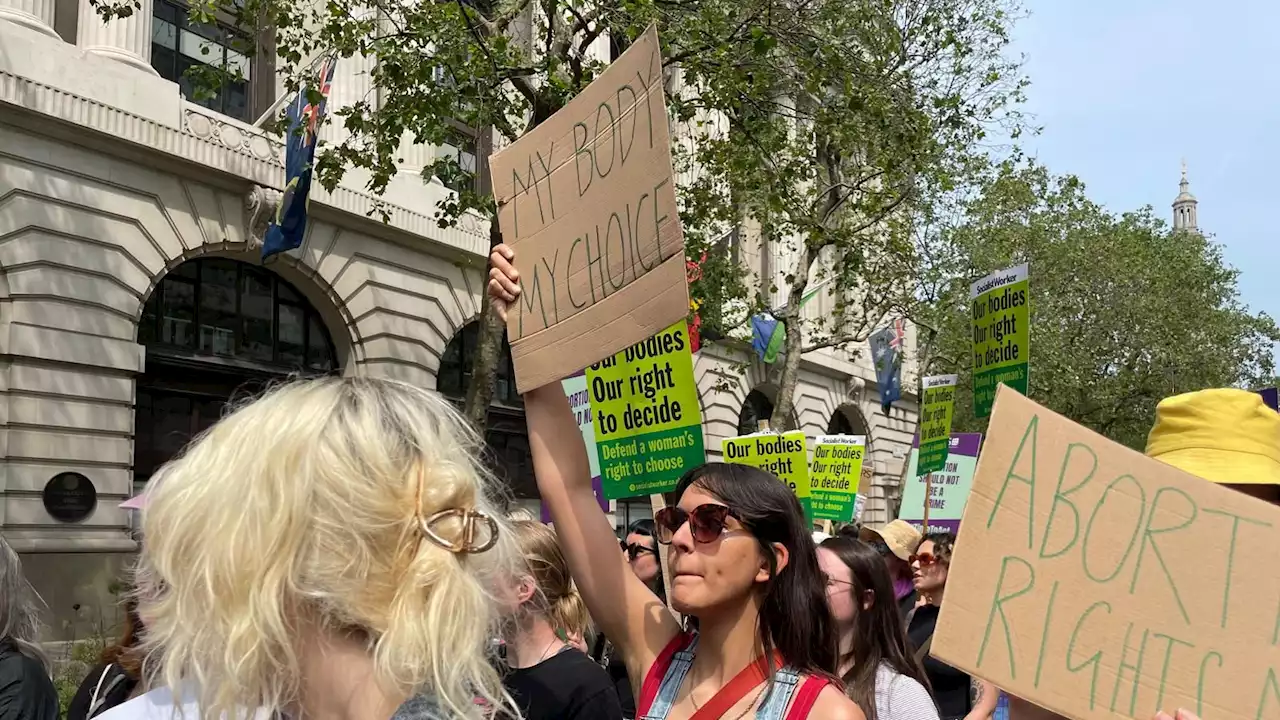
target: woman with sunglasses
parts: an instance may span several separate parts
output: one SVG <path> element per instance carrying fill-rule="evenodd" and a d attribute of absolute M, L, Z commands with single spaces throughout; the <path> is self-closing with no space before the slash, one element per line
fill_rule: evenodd
<path fill-rule="evenodd" d="M 654 535 L 654 521 L 649 519 L 639 519 L 631 524 L 625 537 L 620 543 L 622 551 L 635 575 L 662 601 L 666 603 L 666 594 L 660 555 Z M 597 649 L 593 656 L 605 666 L 614 684 L 625 718 L 631 720 L 635 718 L 636 710 L 635 699 L 624 658 L 601 633 L 597 639 Z"/>
<path fill-rule="evenodd" d="M 630 569 L 619 554 L 604 550 L 617 541 L 592 492 L 588 460 L 575 417 L 558 382 L 525 394 L 525 406 L 535 473 L 543 500 L 548 505 L 572 571 L 592 616 L 625 658 L 633 688 L 639 688 L 638 717 L 644 720 L 779 718 L 865 719 L 833 680 L 836 664 L 835 628 L 826 605 L 810 528 L 793 493 L 772 474 L 741 466 L 712 463 L 688 471 L 677 485 L 678 504 L 655 515 L 657 541 L 670 544 L 672 579 L 668 592 L 672 608 L 688 617 L 694 630 L 686 632 L 654 593 Z M 503 317 L 520 292 L 511 249 L 500 244 L 491 255 L 490 293 L 496 309 Z"/>
<path fill-rule="evenodd" d="M 825 576 L 828 602 L 839 629 L 840 645 L 840 669 L 847 694 L 857 703 L 869 720 L 940 720 L 929 691 L 925 672 L 909 646 L 895 599 L 893 582 L 880 554 L 872 545 L 847 535 L 825 539 L 818 548 L 818 560 Z"/>
<path fill-rule="evenodd" d="M 910 560 L 916 588 L 923 602 L 915 609 L 907 631 L 908 636 L 915 650 L 915 657 L 922 662 L 942 720 L 987 720 L 995 710 L 999 697 L 999 690 L 985 681 L 977 679 L 930 656 L 929 652 L 944 594 L 952 551 L 955 543 L 955 535 L 950 533 L 927 534 Z"/>

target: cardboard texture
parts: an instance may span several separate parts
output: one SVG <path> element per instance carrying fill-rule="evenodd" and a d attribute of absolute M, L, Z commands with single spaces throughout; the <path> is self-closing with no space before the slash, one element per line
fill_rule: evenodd
<path fill-rule="evenodd" d="M 676 202 L 659 42 L 653 26 L 613 64 L 555 115 L 491 158 L 490 163 L 503 240 L 514 249 L 523 295 L 509 313 L 507 326 L 518 390 L 522 393 L 568 375 L 650 337 L 688 315 L 689 305 L 682 233 Z"/>
<path fill-rule="evenodd" d="M 946 596 L 932 646 L 932 655 L 1018 696 L 1076 720 L 1152 717 L 1158 709 L 1187 708 L 1207 720 L 1280 719 L 1280 572 L 1275 572 L 1275 550 L 1280 540 L 1280 509 L 1188 474 L 1111 442 L 1002 386 L 998 392 L 988 438 L 982 452 L 951 565 Z"/>

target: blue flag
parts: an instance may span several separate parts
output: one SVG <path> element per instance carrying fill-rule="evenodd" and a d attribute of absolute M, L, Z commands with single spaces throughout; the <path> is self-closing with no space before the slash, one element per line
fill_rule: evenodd
<path fill-rule="evenodd" d="M 761 313 L 751 317 L 751 322 L 753 334 L 752 347 L 763 362 L 772 364 L 776 361 L 785 341 L 785 325 L 767 313 Z"/>
<path fill-rule="evenodd" d="M 901 370 L 905 340 L 905 321 L 900 318 L 895 320 L 892 326 L 880 330 L 870 336 L 869 341 L 881 397 L 882 410 L 887 414 L 892 404 L 901 397 Z"/>
<path fill-rule="evenodd" d="M 262 255 L 264 261 L 272 255 L 301 247 L 304 241 L 318 125 L 323 117 L 336 62 L 335 58 L 326 58 L 321 62 L 316 79 L 320 98 L 318 104 L 309 103 L 307 96 L 307 85 L 301 88 L 297 97 L 289 107 L 285 168 L 286 185 L 275 217 L 265 233 Z"/>

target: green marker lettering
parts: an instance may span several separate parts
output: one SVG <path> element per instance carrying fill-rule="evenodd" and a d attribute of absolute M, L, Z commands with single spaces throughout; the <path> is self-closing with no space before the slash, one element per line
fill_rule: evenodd
<path fill-rule="evenodd" d="M 1122 647 L 1121 660 L 1116 672 L 1116 681 L 1110 706 L 1112 712 L 1116 712 L 1116 703 L 1119 689 L 1124 680 L 1126 669 L 1131 669 L 1134 673 L 1130 704 L 1127 714 L 1132 717 L 1135 713 L 1137 696 L 1141 681 L 1141 671 L 1149 630 L 1143 630 L 1142 639 L 1139 646 L 1136 664 L 1131 665 L 1126 662 L 1129 650 L 1129 639 L 1133 627 L 1133 623 L 1128 624 Z"/>
<path fill-rule="evenodd" d="M 1232 518 L 1231 539 L 1227 552 L 1227 556 L 1225 572 L 1225 579 L 1220 623 L 1221 628 L 1226 629 L 1231 587 L 1233 577 L 1234 557 L 1238 536 L 1238 532 L 1241 520 L 1254 525 L 1265 527 L 1271 527 L 1271 523 L 1241 516 L 1223 510 L 1211 509 L 1204 509 L 1204 513 Z"/>
<path fill-rule="evenodd" d="M 1016 680 L 1016 673 L 1011 632 L 1003 607 L 1004 603 L 1026 594 L 1034 587 L 1035 576 L 1034 569 L 1030 563 L 1014 556 L 1005 556 L 1002 561 L 1000 572 L 987 624 L 977 658 L 977 666 L 981 668 L 995 617 L 999 614 L 1004 632 L 1008 655 L 1010 678 Z M 1011 563 L 1016 563 L 1024 567 L 1028 573 L 1028 578 L 1024 587 L 1002 596 L 1005 577 Z"/>
<path fill-rule="evenodd" d="M 1045 529 L 1041 545 L 1040 556 L 1043 559 L 1055 558 L 1064 554 L 1072 548 L 1078 539 L 1080 528 L 1080 517 L 1077 508 L 1067 497 L 1085 486 L 1092 478 L 1097 468 L 1098 460 L 1093 450 L 1082 443 L 1071 443 L 1068 447 L 1062 461 L 1050 513 Z M 1070 513 L 1072 521 L 1071 539 L 1057 551 L 1046 552 L 1048 543 L 1060 505 L 1065 506 Z M 1072 456 L 1078 449 L 1088 454 L 1089 468 L 1080 481 L 1068 489 L 1064 491 L 1063 486 L 1070 468 Z"/>
<path fill-rule="evenodd" d="M 1190 626 L 1190 619 L 1175 585 L 1171 573 L 1153 536 L 1184 529 L 1193 524 L 1198 515 L 1198 507 L 1192 497 L 1182 490 L 1172 487 L 1162 487 L 1156 492 L 1143 534 L 1143 540 L 1135 566 L 1130 588 L 1130 595 L 1135 592 L 1142 562 L 1147 546 L 1152 549 L 1185 622 Z M 1166 493 L 1182 497 L 1189 507 L 1189 516 L 1179 524 L 1158 528 L 1151 527 L 1160 512 L 1160 500 Z M 1170 513 L 1177 516 L 1181 513 Z"/>
<path fill-rule="evenodd" d="M 1056 594 L 1060 584 L 1060 581 L 1055 581 L 1052 586 L 1049 600 L 1046 609 L 1040 646 L 1040 652 L 1038 658 L 1034 683 L 1034 687 L 1039 688 L 1048 643 L 1053 611 L 1056 599 Z"/>
<path fill-rule="evenodd" d="M 1157 639 L 1162 639 L 1167 641 L 1165 653 L 1161 671 L 1158 692 L 1156 700 L 1154 712 L 1158 712 L 1163 708 L 1167 676 L 1173 652 L 1174 645 L 1181 645 L 1190 648 L 1196 647 L 1192 643 L 1171 637 L 1162 633 L 1152 633 L 1153 637 Z"/>
<path fill-rule="evenodd" d="M 1100 665 L 1103 654 L 1100 649 L 1083 662 L 1078 665 L 1073 666 L 1071 660 L 1080 630 L 1095 610 L 1103 607 L 1109 615 L 1112 611 L 1110 604 L 1104 601 L 1098 601 L 1089 607 L 1079 618 L 1069 640 L 1066 658 L 1066 667 L 1069 672 L 1076 673 L 1089 665 L 1093 665 L 1090 685 L 1089 702 L 1091 711 L 1095 709 L 1097 696 L 1097 688 Z"/>
<path fill-rule="evenodd" d="M 1206 672 L 1209 659 L 1214 657 L 1220 669 L 1223 665 L 1223 656 L 1215 651 L 1208 651 L 1202 658 L 1199 669 L 1197 687 L 1197 705 L 1196 714 L 1202 716 L 1204 712 L 1204 705 L 1203 701 L 1204 695 Z"/>
<path fill-rule="evenodd" d="M 1038 415 L 1033 415 L 1024 433 L 1006 476 L 1005 480 L 994 502 L 988 521 L 987 528 L 991 527 L 997 514 L 1000 509 L 1011 480 L 1016 480 L 1027 485 L 1029 493 L 1028 508 L 1026 514 L 1028 526 L 1028 550 L 1033 549 L 1034 543 L 1034 516 L 1036 457 L 1036 447 L 1038 428 Z M 1031 471 L 1029 477 L 1014 474 L 1029 439 L 1030 439 L 1030 453 Z"/>
<path fill-rule="evenodd" d="M 1269 697 L 1275 697 L 1280 700 L 1280 683 L 1277 682 L 1277 676 L 1274 668 L 1268 667 L 1266 684 L 1262 691 L 1255 716 L 1255 720 L 1263 720 L 1264 712 L 1266 708 Z"/>
<path fill-rule="evenodd" d="M 1117 577 L 1126 562 L 1138 539 L 1146 503 L 1145 489 L 1130 475 L 1125 474 L 1116 478 L 1104 489 L 1104 493 L 1092 511 L 1083 542 L 1081 556 L 1084 572 L 1089 578 L 1099 583 L 1107 583 Z M 1114 569 L 1107 576 L 1096 576 L 1090 567 L 1088 552 L 1094 524 L 1113 491 L 1125 480 L 1135 488 L 1140 504 L 1129 542 Z M 1114 529 L 1114 524 L 1110 524 L 1107 529 Z M 1112 547 L 1114 543 L 1108 542 L 1108 547 Z"/>

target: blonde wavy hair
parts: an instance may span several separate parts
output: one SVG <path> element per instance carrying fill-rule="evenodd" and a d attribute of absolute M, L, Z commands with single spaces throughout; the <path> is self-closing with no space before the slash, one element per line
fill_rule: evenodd
<path fill-rule="evenodd" d="M 299 702 L 301 676 L 298 638 L 304 626 L 365 637 L 380 686 L 403 695 L 430 692 L 453 717 L 481 717 L 480 698 L 491 708 L 512 706 L 490 661 L 489 645 L 500 612 L 492 584 L 519 567 L 509 526 L 495 505 L 496 485 L 477 460 L 481 439 L 446 401 L 433 392 L 397 381 L 365 378 L 329 378 L 285 384 L 233 412 L 203 434 L 153 480 L 143 518 L 145 541 L 138 570 L 139 614 L 147 629 L 142 645 L 148 678 L 176 688 L 182 681 L 194 681 L 203 719 L 259 707 L 275 714 Z M 455 554 L 423 536 L 420 521 L 444 509 L 480 510 L 498 522 L 498 543 L 479 554 Z M 462 521 L 448 518 L 431 527 L 447 541 L 462 536 Z"/>
<path fill-rule="evenodd" d="M 592 629 L 590 617 L 584 601 L 572 579 L 565 556 L 559 545 L 555 531 L 547 525 L 531 520 L 517 520 L 512 523 L 514 536 L 528 573 L 538 589 L 527 609 L 545 618 L 554 629 L 564 631 L 567 635 L 580 637 L 589 643 Z"/>

